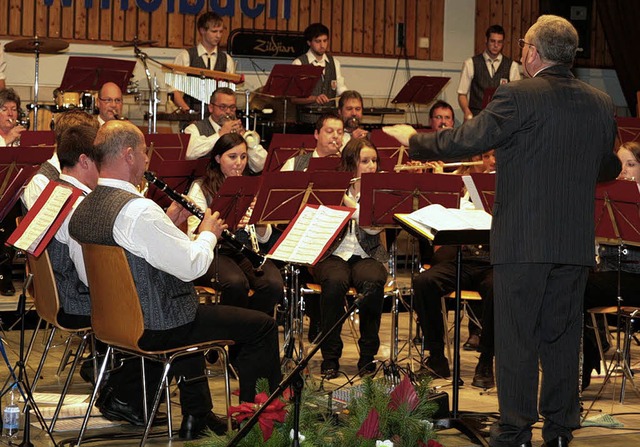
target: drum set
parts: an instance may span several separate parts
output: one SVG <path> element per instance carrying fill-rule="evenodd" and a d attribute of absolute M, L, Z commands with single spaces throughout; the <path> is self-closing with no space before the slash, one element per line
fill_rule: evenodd
<path fill-rule="evenodd" d="M 56 113 L 63 112 L 73 109 L 79 109 L 91 114 L 96 114 L 96 107 L 97 91 L 63 91 L 58 89 L 54 90 L 53 101 L 39 102 L 39 62 L 40 54 L 58 54 L 68 48 L 69 44 L 64 40 L 52 38 L 37 37 L 16 40 L 6 44 L 4 48 L 6 52 L 35 54 L 35 69 L 34 98 L 33 102 L 26 105 L 27 112 L 21 112 L 20 124 L 30 130 L 53 130 L 55 121 L 54 117 Z"/>

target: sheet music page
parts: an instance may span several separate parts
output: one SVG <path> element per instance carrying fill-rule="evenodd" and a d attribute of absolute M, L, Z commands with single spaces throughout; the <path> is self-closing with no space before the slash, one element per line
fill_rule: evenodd
<path fill-rule="evenodd" d="M 464 184 L 469 194 L 471 200 L 477 210 L 484 210 L 484 206 L 481 199 L 479 192 L 471 176 L 469 175 L 463 175 L 462 178 Z"/>
<path fill-rule="evenodd" d="M 450 208 L 446 208 L 438 204 L 431 204 L 408 215 L 410 219 L 429 228 L 437 231 L 446 230 L 467 230 L 472 229 L 483 230 L 490 229 L 491 225 L 491 215 L 482 210 L 463 210 Z"/>
<path fill-rule="evenodd" d="M 68 199 L 72 193 L 71 189 L 61 186 L 56 186 L 42 208 L 38 213 L 19 239 L 15 242 L 14 246 L 32 253 L 38 245 L 40 241 L 44 236 L 46 232 L 53 223 Z"/>
<path fill-rule="evenodd" d="M 313 264 L 320 255 L 327 243 L 338 230 L 344 220 L 350 213 L 349 211 L 333 209 L 325 206 L 320 206 L 316 209 L 305 206 L 286 238 L 269 257 L 289 262 L 305 264 Z"/>

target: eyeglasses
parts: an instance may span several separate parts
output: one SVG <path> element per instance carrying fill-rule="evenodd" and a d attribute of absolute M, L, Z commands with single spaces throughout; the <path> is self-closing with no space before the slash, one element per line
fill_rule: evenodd
<path fill-rule="evenodd" d="M 233 112 L 237 110 L 237 106 L 235 105 L 216 104 L 212 104 L 215 106 L 219 108 L 222 112 L 231 111 Z"/>
<path fill-rule="evenodd" d="M 520 48 L 524 48 L 525 44 L 526 45 L 534 47 L 536 46 L 527 42 L 522 38 L 521 38 L 517 40 Z"/>
<path fill-rule="evenodd" d="M 120 104 L 122 103 L 122 99 L 120 98 L 99 98 L 102 102 L 110 104 L 112 103 L 116 104 Z"/>

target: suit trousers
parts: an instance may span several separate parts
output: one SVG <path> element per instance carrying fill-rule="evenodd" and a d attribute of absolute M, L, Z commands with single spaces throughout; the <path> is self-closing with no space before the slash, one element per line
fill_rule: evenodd
<path fill-rule="evenodd" d="M 351 286 L 355 287 L 358 293 L 367 293 L 359 308 L 360 328 L 360 336 L 359 345 L 361 358 L 371 359 L 376 355 L 380 345 L 379 332 L 387 271 L 381 263 L 371 258 L 362 258 L 358 256 L 353 256 L 347 261 L 332 255 L 318 263 L 314 270 L 314 278 L 322 286 L 322 293 L 320 298 L 321 316 L 321 328 L 324 335 L 340 318 L 344 313 L 344 298 Z M 337 328 L 325 341 L 321 347 L 322 355 L 324 360 L 337 360 L 341 357 L 343 345 L 340 333 L 341 328 Z"/>
<path fill-rule="evenodd" d="M 544 419 L 542 434 L 546 441 L 562 435 L 572 440 L 571 431 L 579 427 L 579 401 L 578 386 L 580 341 L 582 330 L 582 312 L 584 291 L 589 268 L 584 266 L 538 263 L 494 264 L 495 329 L 497 383 L 500 413 L 500 421 L 492 426 L 490 445 L 496 447 L 519 445 L 531 440 L 531 427 L 538 419 L 538 407 Z M 539 407 L 537 404 L 539 365 L 543 368 Z"/>

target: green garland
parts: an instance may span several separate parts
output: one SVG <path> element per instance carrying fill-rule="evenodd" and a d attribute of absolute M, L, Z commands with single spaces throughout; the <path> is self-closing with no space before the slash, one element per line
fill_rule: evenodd
<path fill-rule="evenodd" d="M 314 382 L 307 381 L 303 393 L 300 420 L 301 445 L 305 447 L 375 447 L 377 441 L 391 440 L 395 446 L 418 446 L 435 438 L 432 425 L 428 422 L 436 409 L 436 404 L 428 401 L 431 379 L 426 377 L 414 386 L 418 401 L 412 410 L 410 405 L 403 403 L 396 409 L 392 409 L 390 405 L 392 399 L 389 384 L 383 379 L 364 378 L 361 396 L 352 399 L 345 414 L 339 416 L 338 420 L 326 412 L 326 392 L 320 391 Z M 288 404 L 286 408 L 288 412 L 284 423 L 276 425 L 270 438 L 265 441 L 260 427 L 257 423 L 240 443 L 239 447 L 289 447 L 291 443 L 290 435 L 293 425 L 292 405 Z M 222 447 L 227 445 L 235 433 L 220 436 L 210 433 L 211 437 L 186 443 L 186 446 L 211 447 Z M 377 427 L 379 435 L 374 439 L 366 439 L 358 434 L 373 408 L 379 416 Z M 257 392 L 267 392 L 268 388 L 266 380 L 260 380 L 257 387 Z"/>

